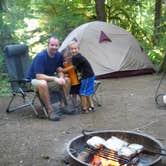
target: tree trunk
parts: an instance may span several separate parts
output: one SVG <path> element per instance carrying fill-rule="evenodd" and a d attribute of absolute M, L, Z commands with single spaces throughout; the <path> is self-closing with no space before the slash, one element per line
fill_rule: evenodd
<path fill-rule="evenodd" d="M 7 8 L 7 4 L 8 0 L 0 0 L 0 10 L 5 10 L 3 9 Z"/>
<path fill-rule="evenodd" d="M 106 17 L 105 6 L 105 0 L 95 0 L 96 6 L 95 5 L 96 9 L 96 14 L 97 18 L 95 19 L 102 21 L 106 21 Z"/>
<path fill-rule="evenodd" d="M 155 13 L 154 28 L 154 43 L 155 45 L 159 43 L 160 37 L 160 26 L 161 16 L 162 0 L 156 0 L 155 5 Z"/>
<path fill-rule="evenodd" d="M 9 41 L 7 40 L 9 39 L 5 40 L 6 36 L 7 36 L 5 32 L 6 32 L 6 29 L 4 27 L 3 15 L 4 15 L 7 9 L 7 4 L 8 0 L 0 0 L 0 38 L 2 42 L 0 42 L 0 53 L 1 53 L 4 47 L 6 42 L 4 41 Z"/>
<path fill-rule="evenodd" d="M 2 35 L 3 37 L 2 33 L 3 21 L 2 13 L 3 15 L 3 3 L 2 2 L 4 1 L 0 0 L 0 34 L 1 42 L 2 40 L 3 41 Z M 4 42 L 2 42 L 0 43 L 0 54 L 2 50 L 2 45 L 1 43 L 2 43 Z"/>

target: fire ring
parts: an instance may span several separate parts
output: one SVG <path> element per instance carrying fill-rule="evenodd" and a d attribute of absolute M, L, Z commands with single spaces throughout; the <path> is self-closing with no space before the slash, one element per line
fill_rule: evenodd
<path fill-rule="evenodd" d="M 86 132 L 86 135 L 83 131 L 83 134 L 78 136 L 74 138 L 70 141 L 69 142 L 67 146 L 67 152 L 69 156 L 69 165 L 72 166 L 91 166 L 90 162 L 86 161 L 83 161 L 78 158 L 79 154 L 83 151 L 84 151 L 87 145 L 86 141 L 90 138 L 94 136 L 98 136 L 104 138 L 104 139 L 108 139 L 112 136 L 114 136 L 120 138 L 129 142 L 130 143 L 135 143 L 143 145 L 146 149 L 148 149 L 159 153 L 153 154 L 140 156 L 140 160 L 137 164 L 136 166 L 138 165 L 149 166 L 153 166 L 157 164 L 160 164 L 162 159 L 162 148 L 164 151 L 162 144 L 157 140 L 151 136 L 140 133 L 130 131 L 112 130 L 101 130 L 97 131 L 90 131 Z"/>

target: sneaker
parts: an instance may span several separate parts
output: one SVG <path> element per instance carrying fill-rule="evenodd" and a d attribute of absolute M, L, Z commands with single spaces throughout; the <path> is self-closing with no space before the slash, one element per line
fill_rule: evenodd
<path fill-rule="evenodd" d="M 53 121 L 59 121 L 60 120 L 60 116 L 55 113 L 52 111 L 51 112 L 49 115 L 49 119 Z"/>

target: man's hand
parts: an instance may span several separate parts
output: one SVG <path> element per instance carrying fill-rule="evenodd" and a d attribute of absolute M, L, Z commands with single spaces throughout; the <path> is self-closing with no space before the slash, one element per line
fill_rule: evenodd
<path fill-rule="evenodd" d="M 63 68 L 62 67 L 58 67 L 57 72 L 63 72 Z"/>
<path fill-rule="evenodd" d="M 60 77 L 59 80 L 59 84 L 61 85 L 65 85 L 66 82 L 64 78 Z"/>

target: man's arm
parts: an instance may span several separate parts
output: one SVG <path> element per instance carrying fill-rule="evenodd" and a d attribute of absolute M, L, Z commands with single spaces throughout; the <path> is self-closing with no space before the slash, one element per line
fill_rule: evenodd
<path fill-rule="evenodd" d="M 64 81 L 63 77 L 57 78 L 59 77 L 54 76 L 50 76 L 43 74 L 36 74 L 36 79 L 44 80 L 49 82 L 54 81 L 60 85 L 64 85 L 65 83 L 65 79 Z"/>
<path fill-rule="evenodd" d="M 53 76 L 49 76 L 44 74 L 36 74 L 36 79 L 44 80 L 49 81 L 54 81 L 54 77 Z"/>

